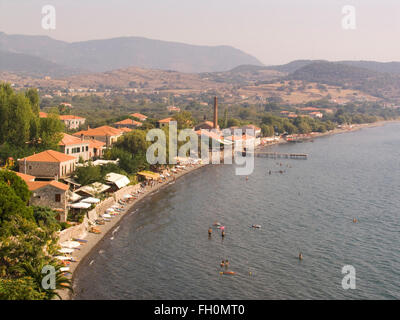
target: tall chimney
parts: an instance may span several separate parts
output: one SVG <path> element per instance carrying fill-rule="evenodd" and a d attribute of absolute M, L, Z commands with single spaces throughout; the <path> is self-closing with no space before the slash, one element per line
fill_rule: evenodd
<path fill-rule="evenodd" d="M 218 128 L 218 105 L 217 96 L 215 96 L 214 99 L 214 125 L 213 123 L 214 129 L 216 129 Z"/>

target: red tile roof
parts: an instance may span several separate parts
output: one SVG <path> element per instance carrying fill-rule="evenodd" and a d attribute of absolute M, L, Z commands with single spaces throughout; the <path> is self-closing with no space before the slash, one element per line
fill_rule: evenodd
<path fill-rule="evenodd" d="M 128 119 L 123 120 L 115 123 L 117 125 L 130 125 L 141 126 L 142 124 L 142 123 L 128 118 Z"/>
<path fill-rule="evenodd" d="M 45 112 L 39 112 L 39 117 L 42 118 L 47 118 L 47 115 L 49 115 Z"/>
<path fill-rule="evenodd" d="M 63 137 L 61 141 L 60 140 L 59 145 L 65 146 L 72 145 L 82 144 L 86 144 L 90 141 L 87 140 L 83 140 L 80 138 L 64 133 L 63 132 Z"/>
<path fill-rule="evenodd" d="M 21 162 L 25 160 L 29 162 L 58 162 L 58 163 L 77 159 L 73 156 L 68 155 L 52 150 L 46 150 L 46 151 L 36 154 L 30 156 L 19 160 Z"/>
<path fill-rule="evenodd" d="M 94 139 L 90 139 L 89 142 L 89 148 L 94 148 L 98 149 L 103 147 L 105 144 L 105 143 Z"/>
<path fill-rule="evenodd" d="M 157 122 L 162 123 L 168 123 L 172 121 L 174 121 L 174 119 L 170 117 L 168 118 L 162 119 Z"/>
<path fill-rule="evenodd" d="M 16 172 L 14 173 L 26 182 L 33 182 L 36 177 L 31 175 L 25 174 L 20 172 Z"/>
<path fill-rule="evenodd" d="M 61 115 L 59 116 L 60 120 L 84 120 L 86 119 L 78 116 L 72 115 Z"/>
<path fill-rule="evenodd" d="M 124 132 L 120 129 L 115 128 L 108 126 L 100 126 L 102 127 L 95 128 L 91 128 L 87 130 L 83 130 L 75 133 L 72 135 L 76 136 L 80 136 L 82 134 L 86 136 L 115 136 L 120 135 Z"/>
<path fill-rule="evenodd" d="M 129 115 L 136 118 L 143 120 L 142 119 L 144 120 L 148 118 L 148 117 L 142 114 L 138 113 L 133 113 Z"/>
<path fill-rule="evenodd" d="M 50 185 L 56 188 L 66 191 L 69 189 L 69 186 L 63 183 L 53 180 L 51 181 L 39 181 L 27 182 L 28 188 L 30 191 L 34 191 L 43 187 Z"/>

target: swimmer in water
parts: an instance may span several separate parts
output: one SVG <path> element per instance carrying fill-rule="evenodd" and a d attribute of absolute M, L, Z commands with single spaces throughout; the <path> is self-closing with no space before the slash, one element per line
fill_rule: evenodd
<path fill-rule="evenodd" d="M 227 258 L 225 261 L 225 267 L 228 268 L 229 264 L 229 262 Z"/>
<path fill-rule="evenodd" d="M 221 235 L 223 239 L 225 236 L 225 232 L 223 230 Z"/>
<path fill-rule="evenodd" d="M 211 236 L 212 232 L 212 228 L 209 228 L 208 231 L 208 235 Z"/>
<path fill-rule="evenodd" d="M 357 219 L 355 218 L 353 218 L 353 223 L 357 223 Z"/>
<path fill-rule="evenodd" d="M 224 260 L 222 260 L 220 265 L 222 269 L 223 266 L 224 268 L 225 263 Z"/>

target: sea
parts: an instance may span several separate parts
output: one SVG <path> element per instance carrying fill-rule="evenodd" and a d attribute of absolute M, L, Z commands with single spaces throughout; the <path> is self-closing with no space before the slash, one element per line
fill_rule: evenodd
<path fill-rule="evenodd" d="M 385 125 L 322 137 L 304 143 L 290 143 L 267 147 L 264 151 L 286 153 L 308 153 L 307 160 L 255 158 L 254 172 L 247 177 L 236 175 L 235 165 L 209 165 L 184 176 L 136 205 L 122 220 L 117 230 L 107 236 L 81 263 L 74 280 L 74 299 L 151 299 L 155 300 L 196 299 L 400 299 L 400 123 L 389 123 Z M 225 237 L 221 237 L 221 230 L 213 226 L 216 221 L 225 227 Z M 221 267 L 221 260 L 229 260 L 229 267 Z M 236 273 L 231 275 L 223 274 L 226 270 Z M 212 235 L 207 234 L 212 226 Z"/>

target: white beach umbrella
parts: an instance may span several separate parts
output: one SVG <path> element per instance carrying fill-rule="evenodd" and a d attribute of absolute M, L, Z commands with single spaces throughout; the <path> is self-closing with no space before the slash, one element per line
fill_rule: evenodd
<path fill-rule="evenodd" d="M 62 261 L 66 260 L 70 260 L 73 258 L 69 256 L 55 256 L 54 258 Z"/>
<path fill-rule="evenodd" d="M 71 253 L 75 250 L 74 249 L 70 248 L 62 248 L 59 250 L 57 250 L 61 253 Z"/>
<path fill-rule="evenodd" d="M 61 247 L 70 248 L 76 248 L 80 246 L 80 243 L 76 241 L 66 241 L 62 243 L 60 243 Z"/>

